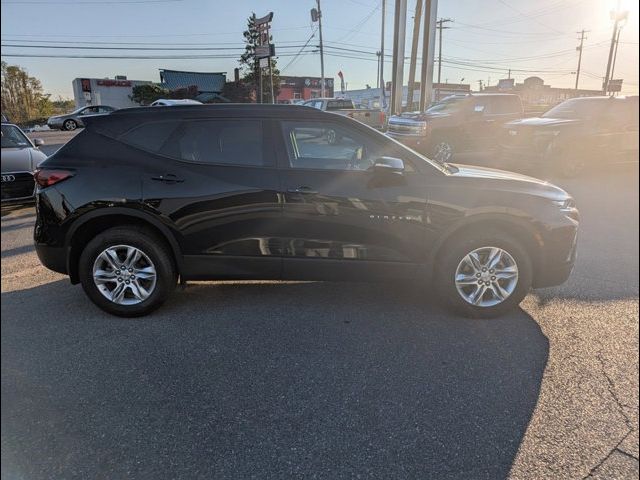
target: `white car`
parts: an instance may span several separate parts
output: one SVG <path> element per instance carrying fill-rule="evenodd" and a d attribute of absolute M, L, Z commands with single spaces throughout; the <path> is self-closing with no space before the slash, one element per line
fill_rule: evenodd
<path fill-rule="evenodd" d="M 172 106 L 193 105 L 201 105 L 203 103 L 195 100 L 187 99 L 159 99 L 150 104 L 150 106 Z"/>
<path fill-rule="evenodd" d="M 2 123 L 1 168 L 2 172 L 1 197 L 2 203 L 20 203 L 32 200 L 35 187 L 33 173 L 40 163 L 48 157 L 37 148 L 45 143 L 39 139 L 32 141 L 14 124 Z"/>

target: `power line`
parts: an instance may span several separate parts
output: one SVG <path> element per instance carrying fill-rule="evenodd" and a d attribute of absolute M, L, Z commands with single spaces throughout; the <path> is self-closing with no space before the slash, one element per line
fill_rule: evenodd
<path fill-rule="evenodd" d="M 244 47 L 132 47 L 110 46 L 87 46 L 65 45 L 38 45 L 2 44 L 1 47 L 24 48 L 51 49 L 63 49 L 86 50 L 117 50 L 152 51 L 201 51 L 238 50 Z M 297 48 L 301 45 L 285 45 L 278 48 Z"/>
<path fill-rule="evenodd" d="M 297 60 L 300 56 L 309 43 L 314 37 L 317 30 L 314 30 L 311 35 L 305 43 L 296 54 L 289 62 L 285 67 L 280 70 L 280 72 L 283 72 Z"/>

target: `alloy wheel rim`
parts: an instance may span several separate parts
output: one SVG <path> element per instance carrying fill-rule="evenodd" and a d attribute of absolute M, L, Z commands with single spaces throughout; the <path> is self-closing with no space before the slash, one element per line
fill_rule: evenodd
<path fill-rule="evenodd" d="M 68 130 L 75 130 L 76 126 L 75 122 L 71 120 L 67 120 L 65 123 L 65 128 Z"/>
<path fill-rule="evenodd" d="M 455 274 L 455 283 L 457 291 L 466 302 L 474 306 L 485 307 L 491 307 L 502 303 L 515 291 L 518 281 L 519 272 L 517 264 L 513 257 L 506 250 L 492 246 L 477 248 L 464 256 L 458 265 Z"/>
<path fill-rule="evenodd" d="M 98 255 L 93 266 L 93 277 L 94 283 L 102 295 L 110 301 L 119 305 L 135 305 L 141 303 L 150 297 L 156 286 L 157 274 L 155 266 L 149 257 L 141 249 L 128 245 L 116 245 L 107 248 Z"/>
<path fill-rule="evenodd" d="M 452 149 L 451 145 L 447 142 L 441 142 L 436 145 L 435 152 L 435 159 L 446 162 L 451 158 L 452 154 Z"/>

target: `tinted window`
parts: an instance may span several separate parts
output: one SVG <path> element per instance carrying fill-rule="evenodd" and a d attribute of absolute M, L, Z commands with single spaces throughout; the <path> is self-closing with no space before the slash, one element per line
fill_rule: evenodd
<path fill-rule="evenodd" d="M 120 137 L 121 141 L 128 144 L 157 154 L 168 140 L 173 131 L 178 127 L 179 122 L 173 121 L 171 122 L 156 122 L 144 124 L 126 133 Z"/>
<path fill-rule="evenodd" d="M 365 170 L 372 166 L 374 157 L 374 147 L 356 132 L 341 125 L 321 122 L 283 122 L 284 132 L 286 136 L 290 163 L 291 168 L 329 169 L 346 170 Z"/>
<path fill-rule="evenodd" d="M 103 107 L 99 107 L 99 113 L 109 113 L 114 111 L 115 109 L 111 107 L 105 106 L 101 106 Z"/>
<path fill-rule="evenodd" d="M 202 163 L 264 166 L 262 125 L 261 121 L 253 120 L 207 120 L 185 122 L 171 135 L 170 140 L 164 144 L 159 153 L 185 160 Z"/>
<path fill-rule="evenodd" d="M 609 105 L 609 100 L 605 98 L 601 99 L 573 99 L 565 101 L 546 112 L 541 116 L 551 118 L 574 119 L 588 119 L 597 117 L 605 111 Z"/>

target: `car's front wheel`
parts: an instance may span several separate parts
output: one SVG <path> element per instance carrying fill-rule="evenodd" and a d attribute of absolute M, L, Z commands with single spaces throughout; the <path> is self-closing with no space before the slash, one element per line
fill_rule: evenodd
<path fill-rule="evenodd" d="M 119 316 L 130 317 L 146 315 L 160 306 L 174 289 L 177 281 L 177 276 L 172 257 L 167 246 L 149 231 L 135 227 L 116 227 L 103 232 L 90 241 L 81 254 L 79 262 L 79 274 L 84 291 L 95 304 L 106 312 Z"/>
<path fill-rule="evenodd" d="M 516 240 L 507 235 L 486 234 L 468 238 L 461 238 L 447 245 L 446 250 L 439 263 L 435 279 L 441 298 L 457 312 L 469 317 L 488 318 L 499 316 L 516 307 L 523 299 L 531 288 L 532 280 L 532 269 L 530 257 Z"/>
<path fill-rule="evenodd" d="M 71 119 L 69 119 L 64 121 L 63 126 L 63 130 L 68 131 L 72 131 L 76 129 L 77 129 L 78 125 L 76 121 Z"/>

